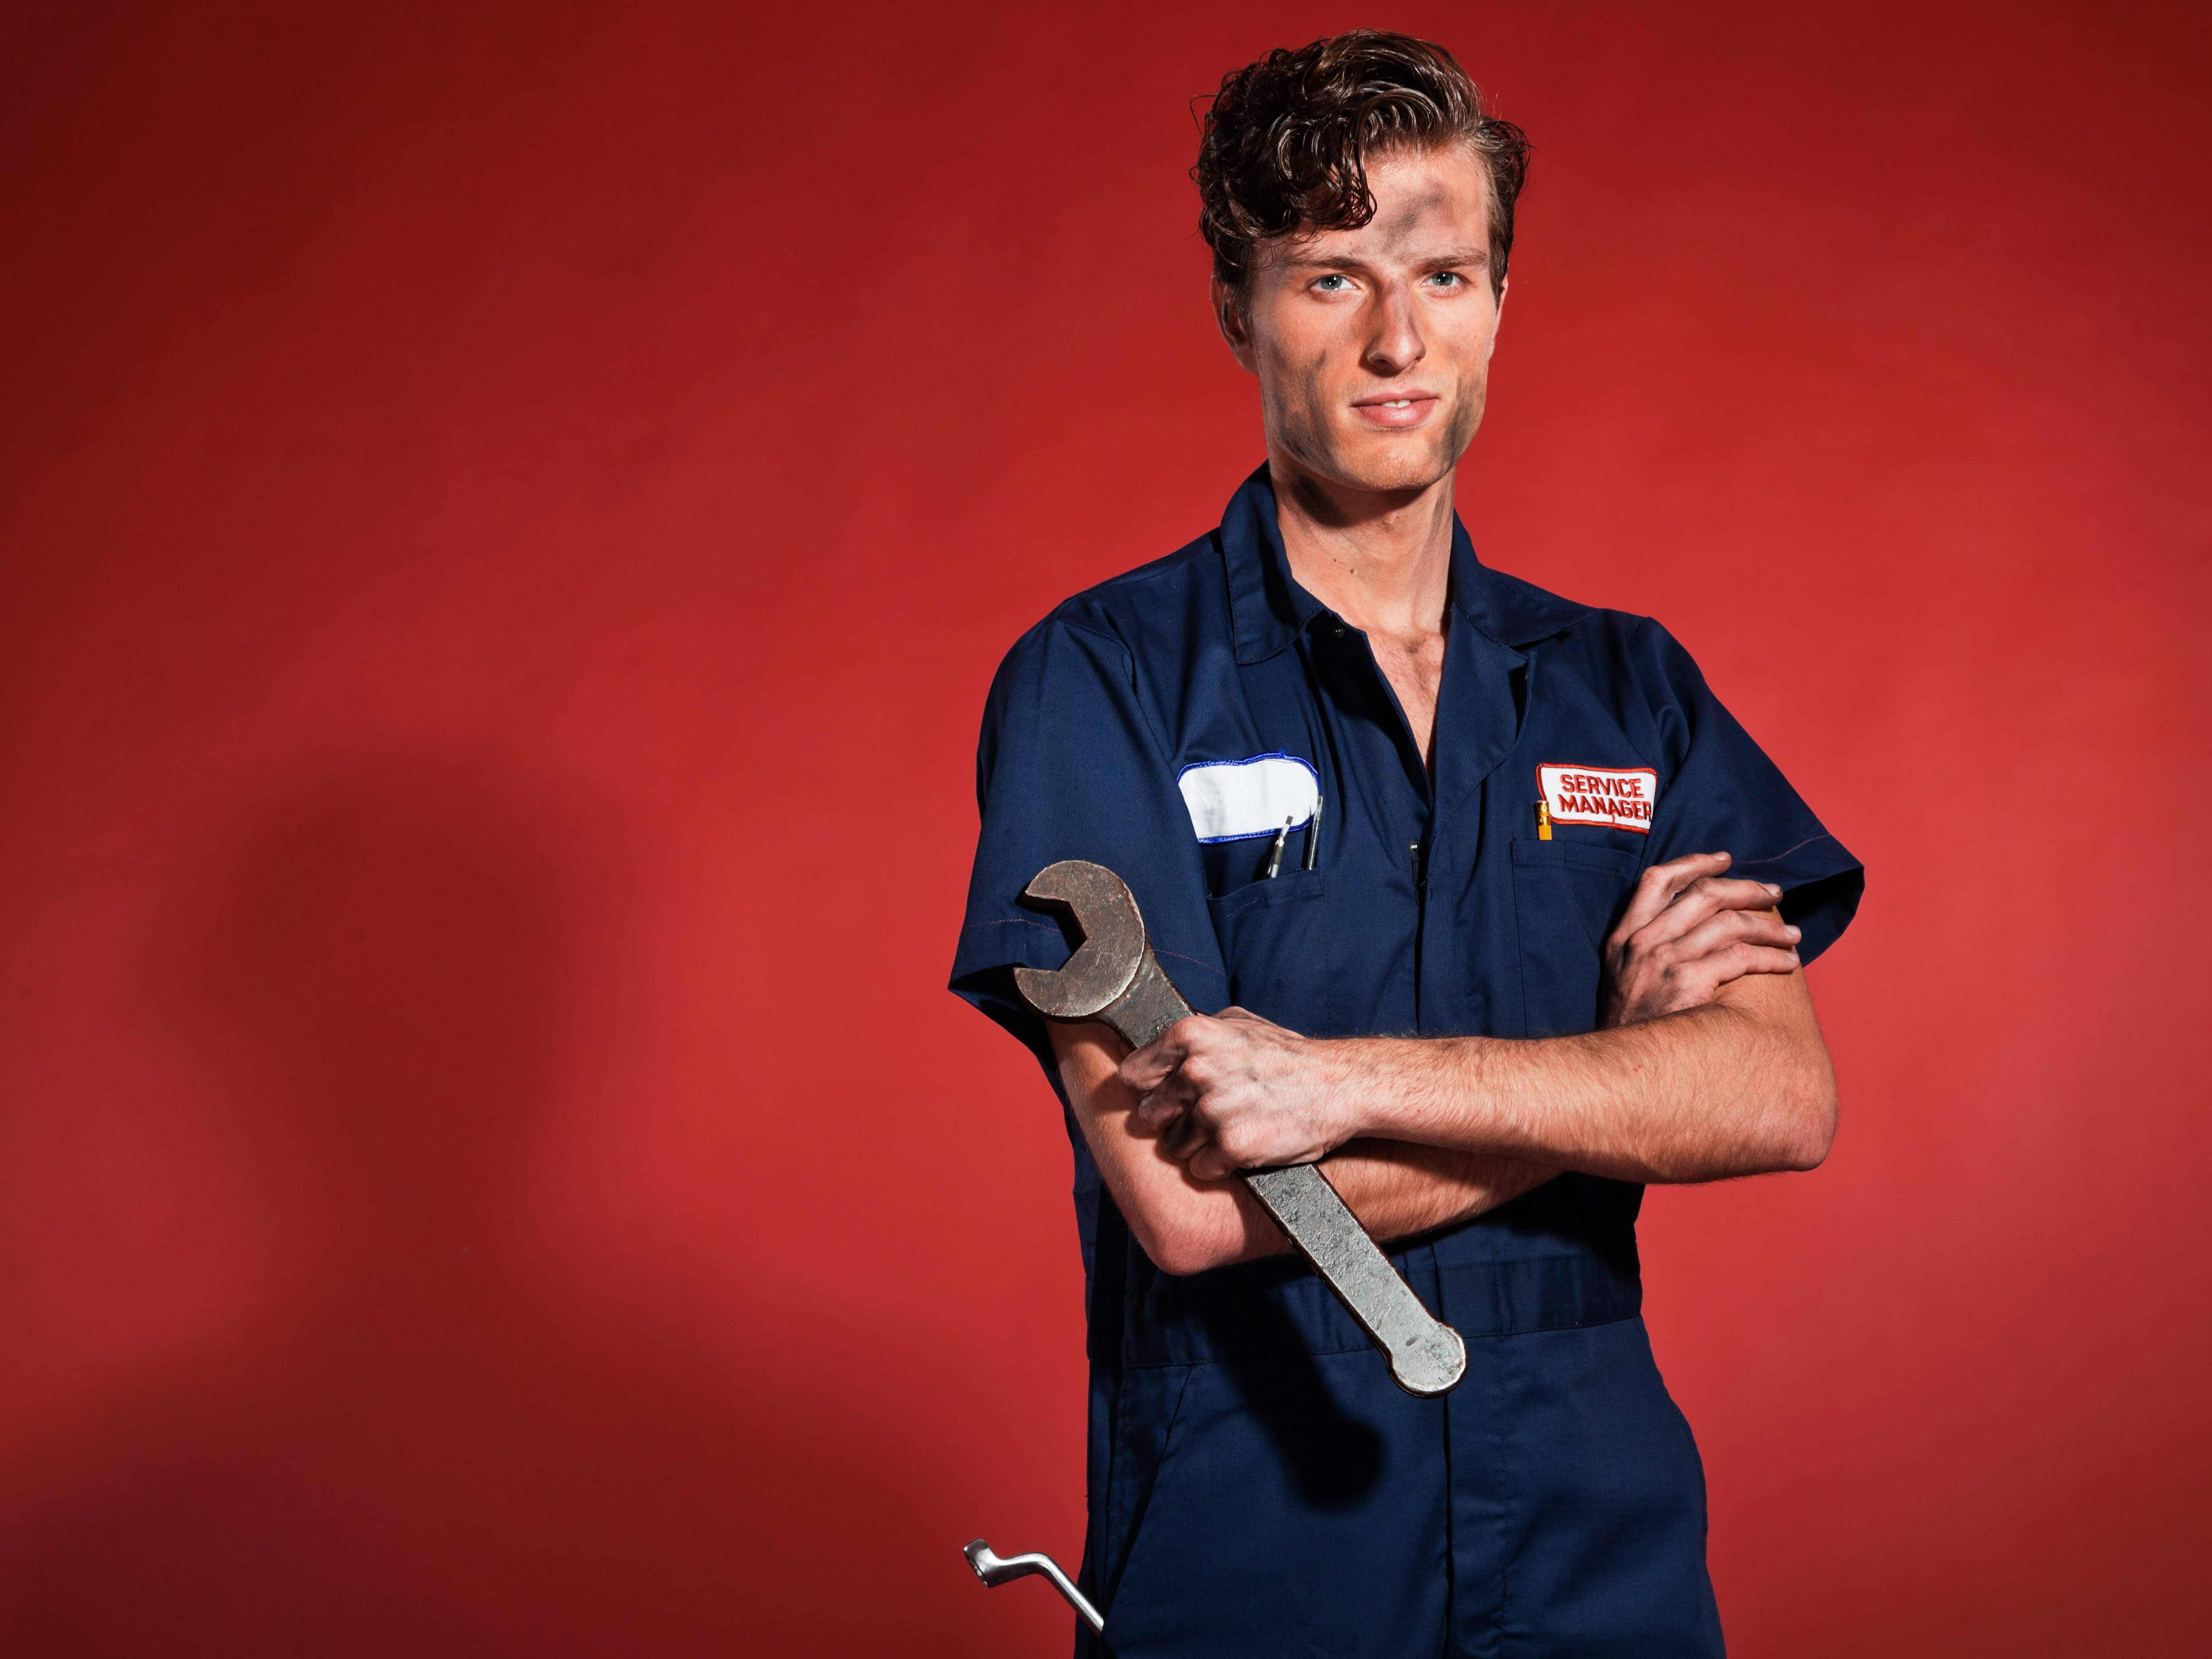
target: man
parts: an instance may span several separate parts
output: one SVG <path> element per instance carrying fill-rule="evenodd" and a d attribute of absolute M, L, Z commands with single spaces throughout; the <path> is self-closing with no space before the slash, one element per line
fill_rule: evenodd
<path fill-rule="evenodd" d="M 1656 623 L 1571 603 L 1483 566 L 1453 513 L 1455 468 L 1480 421 L 1527 146 L 1439 47 L 1364 30 L 1271 56 L 1226 77 L 1207 119 L 1197 173 L 1223 337 L 1259 385 L 1267 456 L 1208 537 L 1066 602 L 1015 646 L 992 688 L 978 756 L 982 830 L 952 985 L 1030 1045 L 1064 1097 L 1075 1146 L 1092 1368 L 1085 1582 L 1117 1655 L 1715 1654 L 1722 1639 L 1704 1559 L 1704 1480 L 1694 1445 L 1655 1369 L 1642 1322 L 1633 1225 L 1643 1186 L 1814 1167 L 1833 1134 L 1833 1080 L 1801 970 L 1850 921 L 1863 878 Z M 1018 896 L 1040 867 L 1065 857 L 1097 860 L 1131 884 L 1164 967 L 1199 1013 L 1133 1054 L 1103 1026 L 1044 1026 L 1013 994 L 1010 969 L 1066 960 L 1060 926 Z M 1430 1307 L 1468 1340 L 1466 1380 L 1435 1401 L 1398 1394 L 1379 1355 L 1231 1173 L 1314 1159 Z"/>

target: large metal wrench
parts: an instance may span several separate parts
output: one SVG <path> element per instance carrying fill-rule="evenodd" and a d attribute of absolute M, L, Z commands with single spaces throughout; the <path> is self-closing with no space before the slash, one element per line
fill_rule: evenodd
<path fill-rule="evenodd" d="M 1238 1175 L 1387 1358 L 1394 1381 L 1409 1394 L 1425 1397 L 1443 1394 L 1459 1382 L 1466 1366 L 1465 1344 L 1455 1330 L 1433 1317 L 1315 1165 L 1243 1171 Z M 1143 1048 L 1193 1011 L 1158 964 L 1133 894 L 1114 872 L 1085 860 L 1063 860 L 1042 870 L 1024 891 L 1025 898 L 1072 912 L 1084 942 L 1057 971 L 1016 967 L 1017 988 L 1038 1014 L 1057 1021 L 1106 1023 L 1135 1048 Z"/>

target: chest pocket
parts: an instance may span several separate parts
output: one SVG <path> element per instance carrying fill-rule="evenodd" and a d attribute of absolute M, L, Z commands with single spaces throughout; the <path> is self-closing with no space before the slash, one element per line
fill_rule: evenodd
<path fill-rule="evenodd" d="M 1571 841 L 1515 840 L 1510 848 L 1525 1035 L 1540 1036 L 1589 1032 L 1597 1024 L 1603 940 L 1626 903 L 1640 870 L 1641 858 L 1635 851 Z"/>
<path fill-rule="evenodd" d="M 1208 902 L 1211 918 L 1229 975 L 1231 1001 L 1304 1035 L 1330 1034 L 1328 907 L 1323 872 L 1285 870 L 1277 878 L 1253 881 Z"/>

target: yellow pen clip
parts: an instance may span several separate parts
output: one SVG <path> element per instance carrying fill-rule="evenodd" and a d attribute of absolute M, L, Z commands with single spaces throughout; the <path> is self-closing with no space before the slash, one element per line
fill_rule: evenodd
<path fill-rule="evenodd" d="M 1547 802 L 1540 799 L 1535 804 L 1535 814 L 1538 838 L 1543 841 L 1553 840 L 1551 817 Z"/>

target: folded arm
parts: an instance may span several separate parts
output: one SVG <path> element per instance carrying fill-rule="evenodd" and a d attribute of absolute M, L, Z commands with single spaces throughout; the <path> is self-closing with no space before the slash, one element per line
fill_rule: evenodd
<path fill-rule="evenodd" d="M 1482 1038 L 1310 1040 L 1237 1009 L 1217 1019 L 1187 1019 L 1123 1065 L 1121 1079 L 1143 1096 L 1139 1123 L 1164 1132 L 1162 1146 L 1201 1179 L 1237 1169 L 1311 1161 L 1361 1136 L 1530 1160 L 1633 1182 L 1686 1182 L 1815 1167 L 1825 1157 L 1834 1127 L 1833 1078 L 1801 975 L 1738 979 L 1707 1006 L 1608 1030 L 1534 1042 Z"/>
<path fill-rule="evenodd" d="M 1778 890 L 1721 878 L 1728 855 L 1709 854 L 1649 870 L 1606 948 L 1604 1031 L 1559 1039 L 1308 1039 L 1235 1009 L 1221 1018 L 1192 1018 L 1132 1055 L 1103 1027 L 1058 1028 L 1054 1035 L 1071 1102 L 1109 1188 L 1147 1253 L 1168 1272 L 1188 1273 L 1287 1249 L 1287 1243 L 1231 1171 L 1325 1158 L 1328 1177 L 1371 1235 L 1388 1241 L 1464 1220 L 1518 1196 L 1567 1168 L 1639 1181 L 1695 1181 L 1814 1165 L 1824 1156 L 1835 1124 L 1832 1077 L 1794 950 L 1795 935 L 1773 908 Z"/>
<path fill-rule="evenodd" d="M 1290 1241 L 1241 1182 L 1225 1176 L 1207 1179 L 1194 1175 L 1156 1126 L 1138 1115 L 1139 1097 L 1118 1075 L 1127 1046 L 1109 1027 L 1056 1024 L 1051 1030 L 1063 1082 L 1088 1145 L 1120 1209 L 1150 1258 L 1167 1273 L 1182 1273 L 1291 1251 Z M 1370 1235 L 1385 1241 L 1407 1237 L 1469 1218 L 1521 1194 L 1559 1173 L 1557 1169 L 1494 1156 L 1386 1141 L 1355 1140 L 1333 1152 L 1325 1161 L 1328 1180 Z"/>

